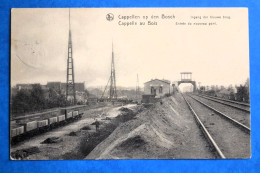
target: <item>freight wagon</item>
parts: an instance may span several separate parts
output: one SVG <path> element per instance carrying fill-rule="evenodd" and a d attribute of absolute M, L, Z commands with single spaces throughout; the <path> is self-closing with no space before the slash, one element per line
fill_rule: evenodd
<path fill-rule="evenodd" d="M 47 113 L 42 113 L 42 116 L 39 114 L 36 115 L 38 116 L 33 119 L 35 120 L 29 120 L 28 122 L 24 121 L 19 121 L 24 123 L 12 124 L 11 123 L 10 134 L 11 142 L 12 144 L 20 141 L 26 138 L 27 137 L 51 130 L 52 129 L 61 126 L 78 119 L 81 118 L 84 113 L 84 110 L 86 110 L 86 106 L 71 106 L 73 107 L 62 108 L 60 109 L 60 113 L 58 115 L 57 112 L 53 113 L 48 112 L 48 117 L 44 116 Z"/>

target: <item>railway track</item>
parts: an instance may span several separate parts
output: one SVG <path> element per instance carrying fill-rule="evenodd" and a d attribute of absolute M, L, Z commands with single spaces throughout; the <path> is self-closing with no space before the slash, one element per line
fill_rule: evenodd
<path fill-rule="evenodd" d="M 223 99 L 210 96 L 200 95 L 196 95 L 196 96 L 210 100 L 224 105 L 240 110 L 242 110 L 242 111 L 250 113 L 250 104 L 239 102 Z"/>
<path fill-rule="evenodd" d="M 250 104 L 248 103 L 241 102 L 230 100 L 225 99 L 217 97 L 210 96 L 206 95 L 200 95 L 203 96 L 207 97 L 212 98 L 223 101 L 233 103 L 240 105 L 244 105 L 245 106 L 250 107 Z"/>
<path fill-rule="evenodd" d="M 241 158 L 250 157 L 250 128 L 239 122 L 208 105 L 197 99 L 191 96 L 188 97 L 183 95 L 183 97 L 192 113 L 198 125 L 202 131 L 204 135 L 210 144 L 217 158 L 223 159 L 228 158 Z"/>
<path fill-rule="evenodd" d="M 214 108 L 214 109 L 218 110 L 225 115 L 227 115 L 229 117 L 250 128 L 251 125 L 250 120 L 250 112 L 248 112 L 238 109 L 234 108 L 224 104 L 216 102 L 212 100 L 210 100 L 206 98 L 197 96 L 198 95 L 191 95 L 192 97 L 197 99 L 197 100 L 201 101 L 209 106 Z"/>
<path fill-rule="evenodd" d="M 241 129 L 247 132 L 248 133 L 250 133 L 251 129 L 245 125 L 232 118 L 224 113 L 220 111 L 205 103 L 191 96 L 189 96 L 206 107 L 210 109 L 216 113 L 220 115 L 229 121 L 233 124 L 240 128 Z"/>

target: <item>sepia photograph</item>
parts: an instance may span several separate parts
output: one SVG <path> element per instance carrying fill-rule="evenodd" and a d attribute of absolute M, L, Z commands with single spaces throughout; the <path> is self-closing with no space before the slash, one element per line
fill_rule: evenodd
<path fill-rule="evenodd" d="M 251 130 L 250 101 L 248 8 L 13 8 L 11 12 L 10 100 L 9 130 L 10 160 L 108 160 L 131 159 L 251 159 Z"/>

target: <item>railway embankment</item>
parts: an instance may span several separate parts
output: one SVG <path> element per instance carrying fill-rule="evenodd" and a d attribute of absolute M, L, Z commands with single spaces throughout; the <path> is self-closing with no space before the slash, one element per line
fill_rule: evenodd
<path fill-rule="evenodd" d="M 135 118 L 136 115 L 141 112 L 145 109 L 143 106 L 139 105 L 131 107 L 131 109 L 124 107 L 120 107 L 122 108 L 118 109 L 120 113 L 117 116 L 112 114 L 112 115 L 100 118 L 99 119 L 100 124 L 101 124 L 99 129 L 93 132 L 86 133 L 80 137 L 80 141 L 77 146 L 76 149 L 70 152 L 65 153 L 62 157 L 64 159 L 84 159 L 96 146 L 107 138 L 116 128 L 122 124 Z M 88 124 L 87 129 L 91 129 L 91 128 Z M 95 125 L 95 122 L 91 124 L 91 125 Z"/>
<path fill-rule="evenodd" d="M 161 159 L 202 158 L 212 158 L 216 157 L 212 153 L 208 144 L 204 138 L 200 130 L 194 121 L 193 117 L 180 93 L 175 95 L 170 97 L 164 98 L 162 103 L 157 103 L 153 106 L 141 112 L 131 120 L 121 124 L 103 141 L 94 148 L 84 159 Z"/>

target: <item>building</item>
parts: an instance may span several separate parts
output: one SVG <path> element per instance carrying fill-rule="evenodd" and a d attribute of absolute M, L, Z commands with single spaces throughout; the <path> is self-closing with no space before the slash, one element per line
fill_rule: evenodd
<path fill-rule="evenodd" d="M 164 80 L 154 79 L 149 81 L 145 83 L 144 84 L 144 94 L 147 95 L 155 95 L 155 97 L 162 97 L 166 95 L 166 94 L 170 94 L 170 81 L 166 80 Z"/>
<path fill-rule="evenodd" d="M 47 88 L 49 88 L 55 90 L 56 92 L 60 92 L 61 90 L 61 82 L 48 82 L 47 84 Z"/>
<path fill-rule="evenodd" d="M 81 83 L 75 83 L 75 91 L 82 92 L 86 91 L 85 90 L 85 83 L 83 82 Z"/>
<path fill-rule="evenodd" d="M 84 92 L 85 90 L 85 83 L 83 82 L 81 83 L 74 83 L 75 87 L 75 91 L 78 92 Z M 62 93 L 66 93 L 66 85 L 68 84 L 64 83 L 60 83 L 60 86 Z"/>
<path fill-rule="evenodd" d="M 41 87 L 43 91 L 44 96 L 47 100 L 48 99 L 50 98 L 49 87 L 48 89 L 47 85 L 41 85 Z"/>
<path fill-rule="evenodd" d="M 90 104 L 96 104 L 98 102 L 98 98 L 94 95 L 89 95 L 87 99 L 87 103 Z"/>
<path fill-rule="evenodd" d="M 172 85 L 172 92 L 171 90 L 172 94 L 174 94 L 180 91 L 179 87 L 178 86 L 178 82 L 173 82 Z"/>
<path fill-rule="evenodd" d="M 31 90 L 32 89 L 34 84 L 16 84 L 16 88 L 19 90 L 23 89 L 26 90 Z M 35 83 L 35 85 L 41 85 L 39 83 Z"/>

